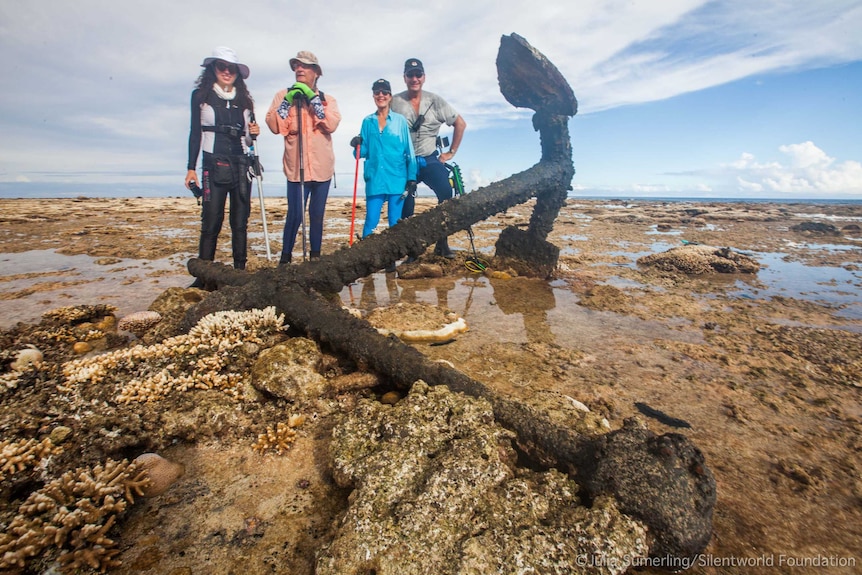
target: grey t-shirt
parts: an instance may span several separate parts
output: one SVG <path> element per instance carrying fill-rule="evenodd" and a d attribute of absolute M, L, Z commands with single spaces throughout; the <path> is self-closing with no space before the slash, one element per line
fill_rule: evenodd
<path fill-rule="evenodd" d="M 459 115 L 454 108 L 441 97 L 433 93 L 423 90 L 421 95 L 418 115 L 410 103 L 407 91 L 394 95 L 390 105 L 391 109 L 407 118 L 414 149 L 417 156 L 427 156 L 433 154 L 436 150 L 436 138 L 442 124 L 452 126 Z M 414 129 L 419 115 L 425 116 L 418 129 Z"/>

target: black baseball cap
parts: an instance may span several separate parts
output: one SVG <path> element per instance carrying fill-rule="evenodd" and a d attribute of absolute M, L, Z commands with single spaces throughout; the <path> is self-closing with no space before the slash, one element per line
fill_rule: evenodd
<path fill-rule="evenodd" d="M 384 90 L 391 93 L 391 88 L 390 83 L 386 80 L 381 78 L 375 81 L 372 86 L 372 91 Z"/>
<path fill-rule="evenodd" d="M 418 59 L 412 58 L 405 61 L 404 74 L 407 74 L 412 71 L 417 71 L 424 75 L 424 68 L 422 62 Z"/>

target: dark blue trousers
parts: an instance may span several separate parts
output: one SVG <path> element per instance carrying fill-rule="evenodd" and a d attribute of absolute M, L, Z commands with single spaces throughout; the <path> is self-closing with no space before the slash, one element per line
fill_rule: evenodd
<path fill-rule="evenodd" d="M 311 253 L 319 255 L 321 249 L 325 208 L 331 180 L 320 182 L 305 182 L 305 197 L 308 207 L 308 238 Z M 302 223 L 303 205 L 302 192 L 300 182 L 287 182 L 287 197 L 288 207 L 283 235 L 283 247 L 280 261 L 284 263 L 291 261 L 291 256 L 295 244 L 297 233 Z"/>

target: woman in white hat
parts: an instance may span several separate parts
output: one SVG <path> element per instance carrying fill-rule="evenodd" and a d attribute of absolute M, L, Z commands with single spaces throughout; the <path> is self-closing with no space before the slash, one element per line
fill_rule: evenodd
<path fill-rule="evenodd" d="M 316 56 L 309 51 L 300 51 L 295 58 L 290 58 L 290 66 L 295 75 L 295 81 L 291 87 L 277 92 L 266 116 L 266 123 L 273 133 L 284 136 L 283 168 L 287 179 L 287 192 L 288 208 L 283 236 L 283 244 L 280 264 L 290 263 L 298 229 L 303 220 L 304 201 L 303 191 L 308 205 L 309 222 L 310 258 L 319 258 L 322 242 L 324 214 L 331 180 L 334 173 L 334 157 L 331 135 L 339 125 L 341 117 L 335 98 L 318 90 L 318 80 L 323 74 Z M 301 148 L 303 157 L 300 162 L 299 152 Z"/>
<path fill-rule="evenodd" d="M 229 217 L 232 239 L 233 264 L 236 269 L 244 269 L 246 264 L 247 224 L 250 213 L 250 183 L 247 178 L 248 162 L 247 151 L 252 142 L 252 136 L 259 135 L 259 126 L 251 121 L 253 100 L 243 81 L 249 76 L 249 68 L 240 62 L 232 48 L 218 47 L 213 50 L 212 56 L 204 59 L 201 72 L 191 96 L 191 125 L 188 150 L 188 171 L 184 183 L 202 202 L 199 259 L 214 261 L 218 237 L 223 223 L 226 198 L 230 196 Z M 197 157 L 202 152 L 202 178 L 199 182 L 196 171 Z M 203 287 L 199 279 L 191 287 Z"/>

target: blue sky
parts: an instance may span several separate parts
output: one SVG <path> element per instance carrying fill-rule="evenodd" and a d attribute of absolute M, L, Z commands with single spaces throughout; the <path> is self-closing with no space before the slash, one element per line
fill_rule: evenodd
<path fill-rule="evenodd" d="M 575 165 L 574 194 L 622 197 L 668 196 L 862 199 L 862 2 L 780 0 L 549 1 L 525 6 L 523 2 L 436 0 L 430 16 L 427 2 L 389 1 L 366 3 L 321 0 L 302 12 L 284 1 L 262 0 L 204 2 L 60 0 L 0 1 L 0 45 L 8 77 L 0 96 L 0 197 L 101 195 L 183 195 L 188 129 L 188 98 L 201 61 L 218 45 L 230 45 L 252 70 L 248 83 L 262 118 L 275 92 L 294 81 L 287 62 L 299 49 L 316 52 L 325 71 L 319 87 L 337 99 L 344 119 L 334 136 L 338 194 L 352 194 L 354 166 L 348 143 L 373 107 L 369 85 L 382 76 L 400 90 L 403 61 L 410 56 L 424 60 L 427 74 L 426 88 L 447 97 L 469 125 L 457 158 L 470 189 L 532 166 L 539 159 L 539 141 L 530 124 L 531 111 L 513 109 L 500 95 L 494 62 L 502 34 L 518 33 L 549 58 L 567 78 L 579 101 L 579 113 L 570 122 Z M 281 140 L 264 129 L 259 144 L 268 196 L 282 195 Z"/>

